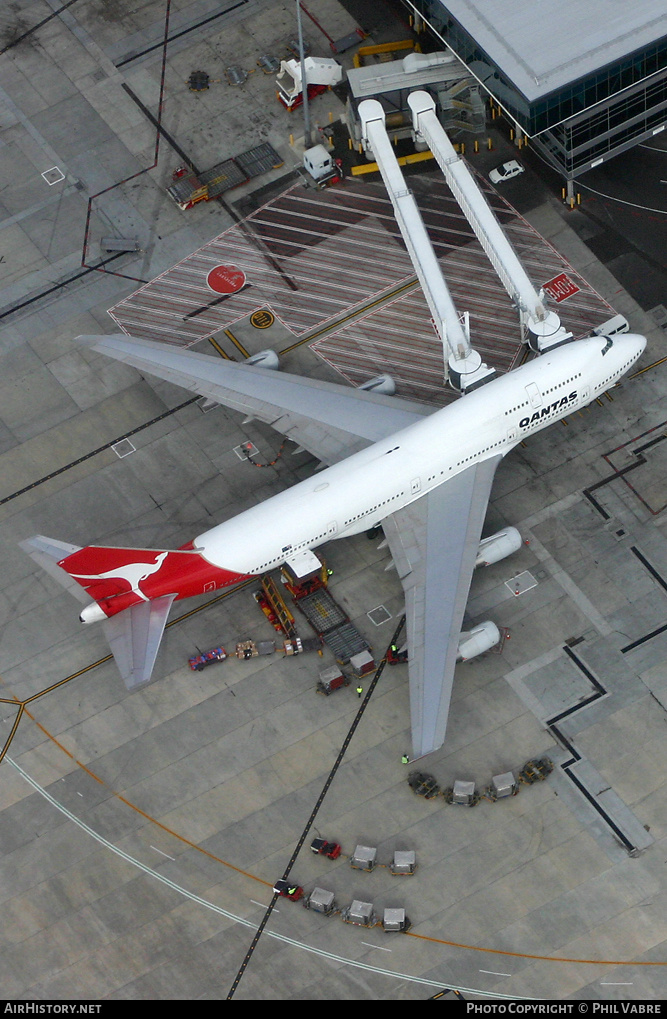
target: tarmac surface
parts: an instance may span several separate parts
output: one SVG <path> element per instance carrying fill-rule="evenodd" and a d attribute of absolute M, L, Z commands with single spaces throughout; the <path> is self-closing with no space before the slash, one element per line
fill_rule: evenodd
<path fill-rule="evenodd" d="M 500 650 L 458 668 L 446 745 L 422 764 L 445 787 L 462 778 L 486 787 L 492 778 L 546 753 L 556 765 L 551 775 L 513 798 L 468 809 L 414 796 L 401 760 L 409 737 L 408 690 L 402 666 L 384 669 L 368 700 L 356 698 L 353 685 L 326 698 L 315 692 L 319 669 L 333 662 L 310 655 L 228 660 L 197 674 L 186 666 L 195 650 L 275 636 L 246 586 L 221 598 L 191 600 L 172 614 L 151 685 L 131 695 L 124 689 L 99 629 L 79 625 L 77 604 L 17 547 L 35 532 L 78 544 L 178 547 L 209 526 L 314 472 L 307 454 L 280 453 L 281 436 L 219 408 L 201 407 L 189 394 L 75 345 L 75 335 L 117 331 L 107 310 L 238 221 L 237 207 L 259 183 L 182 213 L 164 192 L 184 154 L 202 168 L 268 140 L 286 161 L 260 184 L 284 190 L 299 159 L 287 142 L 295 124 L 275 101 L 273 80 L 255 66 L 262 53 L 282 55 L 294 32 L 291 5 L 251 0 L 223 11 L 211 0 L 171 3 L 160 150 L 155 161 L 156 129 L 141 105 L 158 115 L 166 5 L 160 0 L 93 0 L 72 6 L 16 42 L 62 3 L 24 0 L 0 12 L 0 227 L 0 530 L 4 579 L 0 596 L 0 898 L 0 993 L 11 1000 L 224 999 L 353 725 L 355 729 L 310 832 L 342 843 L 337 862 L 310 853 L 308 837 L 291 874 L 300 885 L 332 890 L 340 909 L 357 900 L 406 910 L 413 925 L 407 936 L 351 926 L 281 899 L 234 993 L 239 999 L 423 999 L 446 987 L 461 987 L 468 998 L 662 999 L 667 986 L 667 841 L 667 628 L 667 473 L 666 336 L 650 312 L 655 294 L 631 295 L 585 239 L 583 213 L 564 211 L 532 164 L 501 193 L 607 303 L 650 340 L 637 372 L 604 399 L 517 448 L 498 469 L 486 532 L 512 523 L 527 541 L 519 553 L 475 576 L 467 611 L 472 621 L 490 617 L 509 634 Z M 385 550 L 364 536 L 325 546 L 333 593 L 381 658 L 402 615 L 401 588 Z M 355 28 L 350 15 L 333 0 L 308 0 L 308 9 L 334 40 Z M 284 356 L 285 370 L 340 378 L 307 344 Z M 380 866 L 370 874 L 351 869 L 347 858 L 358 844 L 377 847 Z M 395 878 L 386 867 L 397 848 L 417 851 L 415 876 Z M 190 93 L 184 81 L 194 68 L 222 80 L 203 94 Z M 139 253 L 103 252 L 100 239 L 136 238 Z M 512 150 L 495 134 L 496 149 L 473 164 L 484 173 Z M 241 89 L 224 83 L 231 63 L 253 72 Z M 234 450 L 250 440 L 266 467 L 253 467 Z M 309 21 L 312 52 L 330 53 L 327 37 Z M 312 112 L 325 125 L 338 100 L 327 95 Z M 238 343 L 260 343 L 248 319 L 233 333 Z M 222 332 L 217 355 L 240 356 L 238 347 Z"/>

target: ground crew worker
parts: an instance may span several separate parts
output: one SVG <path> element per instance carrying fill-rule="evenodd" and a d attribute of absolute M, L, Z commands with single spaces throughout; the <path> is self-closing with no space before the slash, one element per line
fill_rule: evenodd
<path fill-rule="evenodd" d="M 410 759 L 408 755 L 407 754 L 403 754 L 401 760 L 402 764 L 408 764 Z"/>
<path fill-rule="evenodd" d="M 363 693 L 363 687 L 361 686 L 357 686 L 356 691 L 359 698 L 361 698 L 361 697 Z"/>
<path fill-rule="evenodd" d="M 296 894 L 297 890 L 298 890 L 298 886 L 289 886 L 287 890 L 288 895 L 290 896 Z"/>

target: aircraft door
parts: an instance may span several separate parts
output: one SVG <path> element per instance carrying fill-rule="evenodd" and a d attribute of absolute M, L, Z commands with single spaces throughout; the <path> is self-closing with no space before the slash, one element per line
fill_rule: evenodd
<path fill-rule="evenodd" d="M 337 522 L 332 520 L 327 526 L 327 536 L 334 536 L 337 532 Z"/>
<path fill-rule="evenodd" d="M 421 491 L 421 478 L 416 478 L 411 480 L 411 494 L 415 494 Z"/>
<path fill-rule="evenodd" d="M 534 383 L 529 383 L 526 387 L 526 391 L 530 401 L 530 403 L 533 408 L 537 408 L 542 406 L 542 396 L 538 386 Z"/>

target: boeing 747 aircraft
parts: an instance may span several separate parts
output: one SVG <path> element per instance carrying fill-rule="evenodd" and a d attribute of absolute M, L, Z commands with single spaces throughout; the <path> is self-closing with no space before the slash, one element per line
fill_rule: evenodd
<path fill-rule="evenodd" d="M 211 356 L 127 336 L 81 337 L 98 351 L 266 423 L 299 444 L 328 466 L 325 470 L 198 536 L 178 550 L 79 547 L 39 536 L 22 544 L 34 559 L 52 570 L 56 562 L 70 590 L 88 603 L 79 617 L 85 623 L 102 621 L 119 668 L 130 689 L 149 680 L 172 601 L 220 589 L 288 563 L 299 576 L 314 568 L 313 548 L 381 524 L 405 592 L 413 754 L 417 758 L 436 750 L 444 741 L 462 622 L 494 474 L 500 460 L 520 441 L 590 403 L 619 380 L 639 358 L 647 343 L 643 336 L 628 334 L 612 338 L 598 336 L 568 343 L 489 383 L 439 410 L 365 390 L 298 377 L 253 365 L 224 362 Z"/>

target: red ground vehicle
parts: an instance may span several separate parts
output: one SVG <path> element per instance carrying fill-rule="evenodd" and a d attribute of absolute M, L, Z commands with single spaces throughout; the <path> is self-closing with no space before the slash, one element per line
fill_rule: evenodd
<path fill-rule="evenodd" d="M 331 860 L 335 860 L 340 856 L 341 850 L 340 844 L 334 842 L 330 842 L 321 838 L 315 838 L 311 844 L 311 851 L 320 855 L 324 855 Z"/>
<path fill-rule="evenodd" d="M 292 901 L 298 901 L 303 895 L 303 888 L 297 885 L 279 878 L 274 884 L 273 891 L 282 897 L 288 898 Z"/>
<path fill-rule="evenodd" d="M 407 663 L 408 659 L 408 655 L 407 648 L 399 651 L 392 646 L 387 652 L 386 659 L 388 665 L 393 665 Z"/>
<path fill-rule="evenodd" d="M 283 106 L 290 112 L 300 107 L 303 103 L 303 93 L 299 92 L 291 101 L 279 91 L 276 92 L 277 97 Z M 323 84 L 308 84 L 308 96 L 309 100 L 327 91 L 328 86 Z"/>

